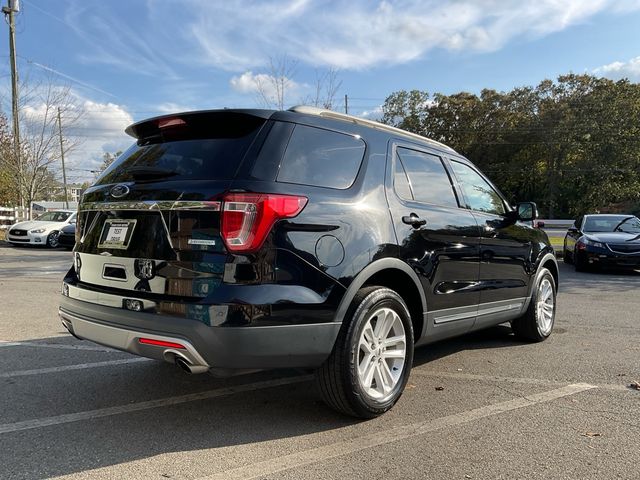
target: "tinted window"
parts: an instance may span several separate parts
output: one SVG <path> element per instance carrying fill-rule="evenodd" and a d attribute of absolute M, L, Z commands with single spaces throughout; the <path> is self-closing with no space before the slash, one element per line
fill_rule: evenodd
<path fill-rule="evenodd" d="M 409 200 L 414 200 L 413 196 L 406 172 L 402 163 L 399 158 L 397 158 L 395 164 L 394 183 L 394 187 L 396 191 L 401 198 Z"/>
<path fill-rule="evenodd" d="M 348 188 L 354 181 L 359 169 L 365 150 L 365 144 L 359 137 L 297 124 L 288 145 L 277 176 L 277 181 L 341 189 Z"/>
<path fill-rule="evenodd" d="M 186 117 L 187 125 L 165 131 L 152 131 L 131 147 L 107 168 L 95 183 L 106 184 L 135 180 L 130 168 L 150 170 L 149 179 L 153 178 L 153 170 L 167 173 L 156 177 L 165 180 L 202 179 L 232 179 L 238 167 L 249 147 L 264 123 L 263 119 L 246 115 L 216 114 L 194 118 Z M 144 131 L 144 125 L 138 129 Z"/>
<path fill-rule="evenodd" d="M 451 164 L 454 171 L 459 180 L 460 186 L 465 195 L 469 207 L 474 210 L 500 215 L 505 214 L 505 207 L 501 197 L 488 182 L 483 179 L 477 172 L 468 166 L 452 160 Z"/>
<path fill-rule="evenodd" d="M 440 205 L 458 207 L 457 202 L 450 179 L 442 163 L 441 159 L 437 156 L 417 151 L 404 148 L 398 148 L 397 153 L 398 157 L 404 168 L 408 177 L 414 200 L 422 202 Z M 400 197 L 409 199 L 412 197 L 406 197 L 399 191 Z"/>

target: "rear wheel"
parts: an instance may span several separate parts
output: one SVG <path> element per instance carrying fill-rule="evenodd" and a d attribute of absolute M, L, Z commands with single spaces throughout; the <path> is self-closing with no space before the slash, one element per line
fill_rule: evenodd
<path fill-rule="evenodd" d="M 586 262 L 578 255 L 574 255 L 573 261 L 574 267 L 576 272 L 584 272 L 588 270 L 588 266 Z"/>
<path fill-rule="evenodd" d="M 354 298 L 344 320 L 333 350 L 329 357 L 316 373 L 316 380 L 323 399 L 329 406 L 342 413 L 361 418 L 374 418 L 389 410 L 401 396 L 409 376 L 413 359 L 413 331 L 409 312 L 402 298 L 394 291 L 387 288 L 374 286 L 361 289 Z"/>
<path fill-rule="evenodd" d="M 57 231 L 53 231 L 48 235 L 46 243 L 46 246 L 52 248 L 57 248 L 59 244 L 58 239 L 59 232 Z"/>
<path fill-rule="evenodd" d="M 532 297 L 527 310 L 525 314 L 511 322 L 512 329 L 515 335 L 524 340 L 539 342 L 545 340 L 551 334 L 554 324 L 556 307 L 556 286 L 555 281 L 549 269 L 543 268 L 538 275 L 536 284 L 533 291 Z"/>

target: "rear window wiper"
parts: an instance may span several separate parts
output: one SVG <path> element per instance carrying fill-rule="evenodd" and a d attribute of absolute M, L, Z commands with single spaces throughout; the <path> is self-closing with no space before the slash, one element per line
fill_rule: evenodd
<path fill-rule="evenodd" d="M 178 172 L 173 170 L 156 167 L 144 166 L 131 166 L 133 167 L 125 168 L 125 172 L 129 174 L 136 180 L 146 180 L 162 178 L 178 175 Z"/>

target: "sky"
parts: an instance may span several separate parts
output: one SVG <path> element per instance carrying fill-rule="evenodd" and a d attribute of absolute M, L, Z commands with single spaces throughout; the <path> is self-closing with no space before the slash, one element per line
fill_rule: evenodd
<path fill-rule="evenodd" d="M 286 106 L 298 105 L 313 96 L 318 77 L 333 68 L 340 83 L 334 108 L 344 110 L 344 95 L 348 95 L 349 113 L 372 118 L 378 117 L 385 98 L 394 91 L 415 89 L 448 94 L 463 91 L 478 93 L 485 87 L 503 91 L 571 72 L 640 81 L 640 0 L 261 0 L 21 0 L 16 22 L 19 76 L 34 82 L 40 78 L 69 88 L 74 101 L 85 113 L 69 130 L 82 143 L 68 158 L 71 181 L 91 180 L 103 154 L 127 148 L 132 142 L 123 129 L 132 122 L 161 114 L 197 109 L 264 107 L 256 90 L 259 84 L 269 94 L 270 63 L 285 62 L 289 68 Z M 8 27 L 0 37 L 0 109 L 10 113 L 10 81 Z M 39 104 L 28 106 L 38 112 Z"/>

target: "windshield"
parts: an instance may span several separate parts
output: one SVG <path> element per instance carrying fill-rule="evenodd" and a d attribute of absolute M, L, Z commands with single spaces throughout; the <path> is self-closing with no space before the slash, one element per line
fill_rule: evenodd
<path fill-rule="evenodd" d="M 592 233 L 605 232 L 613 233 L 614 232 L 621 232 L 635 234 L 640 234 L 640 219 L 634 216 L 621 216 L 591 217 L 587 217 L 585 221 L 584 231 Z"/>
<path fill-rule="evenodd" d="M 67 220 L 72 214 L 72 212 L 46 212 L 40 216 L 35 220 L 39 221 L 58 222 L 63 222 Z"/>

